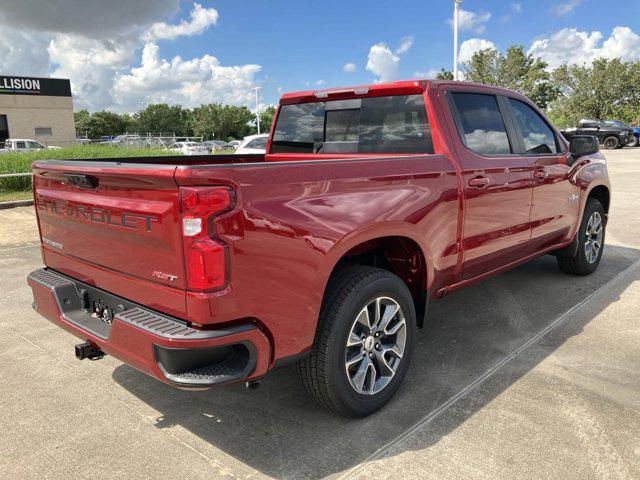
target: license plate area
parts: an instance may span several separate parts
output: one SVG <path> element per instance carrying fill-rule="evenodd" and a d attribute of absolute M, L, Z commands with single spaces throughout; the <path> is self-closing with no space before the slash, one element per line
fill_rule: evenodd
<path fill-rule="evenodd" d="M 56 289 L 56 298 L 64 317 L 68 320 L 91 333 L 108 340 L 110 329 L 116 315 L 139 306 L 120 297 L 111 294 L 74 279 L 69 278 L 68 288 Z"/>

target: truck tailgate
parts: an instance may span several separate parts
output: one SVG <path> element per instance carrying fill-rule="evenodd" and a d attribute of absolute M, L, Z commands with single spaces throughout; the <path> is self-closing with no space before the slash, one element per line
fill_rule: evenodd
<path fill-rule="evenodd" d="M 123 297 L 148 304 L 167 304 L 166 293 L 168 289 L 184 297 L 185 284 L 184 265 L 181 236 L 179 190 L 174 178 L 175 165 L 120 164 L 115 162 L 61 161 L 49 161 L 34 163 L 34 188 L 37 212 L 45 263 L 56 268 L 68 265 L 70 269 L 66 273 L 84 277 L 83 280 L 96 284 L 111 272 L 111 279 L 119 276 L 128 287 L 126 292 L 117 292 Z M 174 304 L 171 313 L 177 313 L 184 308 Z M 157 291 L 158 299 L 148 298 L 152 291 Z M 142 288 L 146 285 L 164 288 Z M 55 262 L 48 262 L 47 258 L 56 258 Z"/>

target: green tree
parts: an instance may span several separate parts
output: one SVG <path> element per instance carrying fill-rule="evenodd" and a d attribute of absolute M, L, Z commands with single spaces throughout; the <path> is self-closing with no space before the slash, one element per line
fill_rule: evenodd
<path fill-rule="evenodd" d="M 556 124 L 561 128 L 575 125 L 581 118 L 614 119 L 629 123 L 637 122 L 640 118 L 640 62 L 623 62 L 619 59 L 597 59 L 590 65 L 564 65 L 553 71 L 553 79 L 558 87 L 561 94 L 550 110 L 550 115 Z"/>
<path fill-rule="evenodd" d="M 443 68 L 436 74 L 435 79 L 438 80 L 454 80 L 454 76 L 452 71 L 446 70 Z"/>
<path fill-rule="evenodd" d="M 74 113 L 74 117 L 77 135 L 86 135 L 92 138 L 97 138 L 103 136 L 112 136 L 124 133 L 132 128 L 132 120 L 130 116 L 126 114 L 121 115 L 110 111 L 99 111 L 91 114 L 86 110 L 81 110 Z"/>
<path fill-rule="evenodd" d="M 74 113 L 74 120 L 76 132 L 76 135 L 88 135 L 91 127 L 90 125 L 91 115 L 85 108 Z"/>
<path fill-rule="evenodd" d="M 272 122 L 276 112 L 276 108 L 273 106 L 268 106 L 265 110 L 260 113 L 260 127 L 261 133 L 268 133 L 270 130 Z"/>
<path fill-rule="evenodd" d="M 252 112 L 246 107 L 240 107 L 228 105 L 216 104 L 206 104 L 195 108 L 192 112 L 190 124 L 194 134 L 209 139 L 213 138 L 224 140 L 231 138 L 242 138 L 251 132 L 250 122 L 255 118 Z"/>
<path fill-rule="evenodd" d="M 541 108 L 546 109 L 550 103 L 556 99 L 559 93 L 557 88 L 551 80 L 551 76 L 547 69 L 547 63 L 538 58 L 534 58 L 531 54 L 525 54 L 523 45 L 513 45 L 504 53 L 498 52 L 494 49 L 486 49 L 475 52 L 470 61 L 463 63 L 462 69 L 465 80 L 473 82 L 492 85 L 513 90 L 527 96 Z"/>
<path fill-rule="evenodd" d="M 143 110 L 139 111 L 134 115 L 135 123 L 135 127 L 138 133 L 142 134 L 151 133 L 174 133 L 180 136 L 190 135 L 192 131 L 190 123 L 190 111 L 179 105 L 170 105 L 162 103 L 160 104 L 150 104 Z"/>

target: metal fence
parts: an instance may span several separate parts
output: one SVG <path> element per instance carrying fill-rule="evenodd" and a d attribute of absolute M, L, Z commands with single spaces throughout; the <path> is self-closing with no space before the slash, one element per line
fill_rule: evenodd
<path fill-rule="evenodd" d="M 176 142 L 193 141 L 198 143 L 203 141 L 203 136 L 181 136 L 169 133 L 140 134 L 127 132 L 120 135 L 95 138 L 90 138 L 86 136 L 82 136 L 70 141 L 34 140 L 40 143 L 46 147 L 52 146 L 59 147 L 71 147 L 79 145 L 98 145 L 107 147 L 134 148 L 166 148 Z M 5 142 L 0 139 L 0 152 L 5 149 Z"/>
<path fill-rule="evenodd" d="M 10 173 L 0 174 L 0 191 L 25 191 L 29 188 L 33 188 L 33 175 L 30 171 L 25 173 Z M 29 177 L 29 182 L 21 179 Z"/>

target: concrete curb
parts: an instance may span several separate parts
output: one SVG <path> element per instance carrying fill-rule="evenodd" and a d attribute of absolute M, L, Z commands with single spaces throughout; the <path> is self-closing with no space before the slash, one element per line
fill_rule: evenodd
<path fill-rule="evenodd" d="M 34 200 L 19 200 L 17 201 L 12 201 L 0 202 L 0 210 L 18 207 L 25 206 L 30 206 L 34 204 Z"/>

